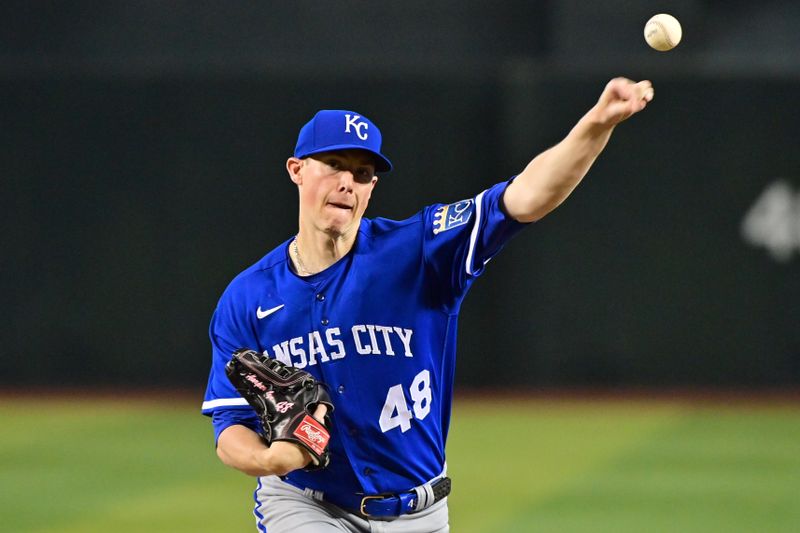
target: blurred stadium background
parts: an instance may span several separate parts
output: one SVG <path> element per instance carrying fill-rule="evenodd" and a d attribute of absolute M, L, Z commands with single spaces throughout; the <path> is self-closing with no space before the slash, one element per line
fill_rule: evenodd
<path fill-rule="evenodd" d="M 476 484 L 463 483 L 453 497 L 455 531 L 796 531 L 800 501 L 800 4 L 792 1 L 0 2 L 0 217 L 2 217 L 1 517 L 10 517 L 5 531 L 238 531 L 229 518 L 243 513 L 220 502 L 214 515 L 231 529 L 216 529 L 208 519 L 159 523 L 157 517 L 211 507 L 221 487 L 242 489 L 233 501 L 247 507 L 251 481 L 218 465 L 212 452 L 210 426 L 198 415 L 211 353 L 205 332 L 216 300 L 232 276 L 289 236 L 296 226 L 295 191 L 284 174 L 299 126 L 321 107 L 356 108 L 382 126 L 386 151 L 397 169 L 380 181 L 367 215 L 402 218 L 435 201 L 457 201 L 516 173 L 536 154 L 563 136 L 614 75 L 653 80 L 657 97 L 646 112 L 620 127 L 587 179 L 564 206 L 520 236 L 490 266 L 467 298 L 462 316 L 451 466 Z M 474 427 L 482 404 L 493 403 L 493 419 L 517 401 L 497 394 L 500 389 L 537 398 L 520 414 L 531 452 L 459 429 Z M 644 22 L 656 12 L 669 12 L 683 22 L 684 40 L 675 51 L 663 54 L 648 49 L 642 37 Z M 608 400 L 564 400 L 564 391 L 637 392 L 635 400 L 614 400 L 609 421 L 600 424 L 609 435 L 636 442 L 604 448 L 601 431 L 585 435 L 585 422 L 609 414 Z M 83 475 L 93 462 L 72 462 L 80 451 L 118 449 L 111 439 L 121 426 L 154 455 L 136 455 L 127 445 L 100 467 L 107 477 Z M 143 467 L 168 440 L 175 451 L 185 446 L 199 461 L 152 478 Z M 479 481 L 500 471 L 529 481 L 495 502 Z M 125 408 L 124 401 L 108 404 L 109 390 L 152 396 L 156 401 Z M 62 392 L 57 403 L 34 402 L 39 390 Z M 698 497 L 679 523 L 668 510 Z M 52 514 L 20 502 L 61 501 Z M 113 499 L 119 480 L 144 475 Z M 571 443 L 570 456 L 536 460 Z M 175 406 L 177 416 L 151 420 L 165 405 Z M 478 472 L 481 442 L 493 460 Z M 94 440 L 94 445 L 68 448 L 82 434 Z M 631 511 L 608 522 L 602 510 Z M 623 494 L 601 481 L 639 488 Z M 705 482 L 687 483 L 692 473 L 707 472 Z M 719 521 L 702 519 L 703 512 L 719 511 Z M 161 488 L 146 498 L 136 487 Z M 667 493 L 645 491 L 666 481 Z M 549 474 L 543 463 L 566 466 Z"/>

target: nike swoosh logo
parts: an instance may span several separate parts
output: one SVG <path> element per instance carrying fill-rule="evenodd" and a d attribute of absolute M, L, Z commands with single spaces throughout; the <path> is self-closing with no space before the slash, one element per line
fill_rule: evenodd
<path fill-rule="evenodd" d="M 284 307 L 284 303 L 275 307 L 266 310 L 262 310 L 260 306 L 257 310 L 257 318 L 259 319 L 263 319 Z"/>

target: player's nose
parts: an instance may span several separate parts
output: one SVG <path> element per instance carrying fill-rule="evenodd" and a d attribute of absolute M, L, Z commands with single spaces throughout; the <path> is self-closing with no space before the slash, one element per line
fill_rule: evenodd
<path fill-rule="evenodd" d="M 349 169 L 343 169 L 339 174 L 339 191 L 348 192 L 352 192 L 355 180 L 353 171 Z"/>

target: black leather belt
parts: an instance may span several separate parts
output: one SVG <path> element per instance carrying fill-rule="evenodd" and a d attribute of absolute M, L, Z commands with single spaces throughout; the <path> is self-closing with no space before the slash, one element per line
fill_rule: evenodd
<path fill-rule="evenodd" d="M 373 495 L 347 494 L 323 494 L 322 499 L 347 510 L 365 517 L 394 517 L 420 511 L 429 507 L 446 497 L 451 492 L 451 478 L 443 477 L 401 493 L 388 493 Z"/>

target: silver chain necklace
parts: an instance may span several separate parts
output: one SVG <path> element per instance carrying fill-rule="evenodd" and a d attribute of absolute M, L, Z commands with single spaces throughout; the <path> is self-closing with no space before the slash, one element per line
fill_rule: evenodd
<path fill-rule="evenodd" d="M 293 249 L 296 259 L 297 265 L 301 271 L 300 274 L 308 276 L 313 275 L 305 266 L 300 256 L 296 236 L 293 242 Z"/>

